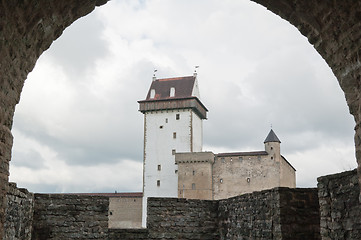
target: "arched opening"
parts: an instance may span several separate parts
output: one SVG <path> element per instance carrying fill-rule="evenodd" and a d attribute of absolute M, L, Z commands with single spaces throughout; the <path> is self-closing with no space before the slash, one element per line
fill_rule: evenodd
<path fill-rule="evenodd" d="M 33 191 L 120 191 L 141 189 L 139 183 L 129 190 L 129 182 L 141 181 L 142 141 L 142 116 L 138 113 L 136 100 L 143 99 L 149 86 L 154 68 L 158 69 L 159 76 L 187 75 L 192 73 L 194 65 L 200 65 L 199 76 L 201 96 L 210 111 L 204 130 L 205 150 L 222 151 L 256 150 L 262 147 L 262 143 L 272 123 L 283 143 L 283 153 L 298 170 L 298 182 L 305 181 L 300 186 L 314 186 L 316 177 L 323 174 L 346 170 L 355 167 L 353 143 L 353 124 L 341 92 L 329 68 L 303 36 L 290 24 L 252 2 L 215 2 L 189 7 L 180 3 L 156 5 L 140 3 L 118 3 L 114 1 L 109 3 L 85 19 L 80 20 L 67 30 L 64 34 L 38 62 L 46 76 L 41 76 L 36 68 L 29 78 L 26 87 L 21 100 L 29 105 L 27 110 L 22 108 L 22 102 L 17 108 L 13 133 L 15 137 L 14 156 L 10 179 Z M 29 180 L 32 175 L 33 187 L 24 186 L 21 182 Z M 18 140 L 22 138 L 24 149 L 18 149 Z M 326 165 L 332 169 L 314 167 L 314 164 Z M 310 169 L 321 170 L 310 177 Z M 50 101 L 44 100 L 43 95 L 50 95 Z M 30 95 L 37 96 L 32 100 L 25 100 Z M 83 31 L 91 36 L 82 38 Z M 168 29 L 178 29 L 170 35 Z M 36 104 L 41 104 L 42 108 L 32 108 Z M 76 45 L 84 50 L 72 49 Z M 74 63 L 70 64 L 68 59 L 75 59 Z M 68 35 L 72 30 L 76 37 Z M 42 185 L 46 178 L 48 186 Z M 21 177 L 12 179 L 13 174 Z M 305 178 L 299 178 L 303 171 Z M 127 13 L 119 17 L 119 12 Z"/>

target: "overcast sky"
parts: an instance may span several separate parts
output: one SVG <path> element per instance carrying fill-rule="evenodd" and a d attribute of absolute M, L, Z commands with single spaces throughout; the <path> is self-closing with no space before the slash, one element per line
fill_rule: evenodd
<path fill-rule="evenodd" d="M 144 99 L 150 86 L 154 69 L 158 69 L 157 78 L 193 75 L 194 66 L 199 65 L 198 78 L 202 102 L 209 110 L 208 120 L 204 121 L 204 151 L 222 152 L 264 150 L 263 142 L 272 126 L 281 141 L 281 153 L 297 170 L 297 187 L 314 187 L 317 183 L 316 177 L 356 168 L 353 137 L 354 121 L 348 110 L 344 96 L 332 72 L 325 62 L 296 28 L 261 6 L 247 0 L 199 0 L 195 1 L 127 0 L 113 0 L 70 26 L 63 34 L 40 58 L 25 83 L 20 103 L 16 108 L 13 130 L 14 140 L 13 155 L 10 167 L 10 179 L 33 192 L 93 192 L 142 191 L 143 117 L 138 110 L 137 100 Z"/>

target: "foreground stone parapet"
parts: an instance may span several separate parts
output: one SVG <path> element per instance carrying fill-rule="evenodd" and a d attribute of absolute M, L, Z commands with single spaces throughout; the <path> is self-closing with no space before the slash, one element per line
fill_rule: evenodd
<path fill-rule="evenodd" d="M 108 214 L 109 198 L 101 196 L 67 195 L 69 194 L 35 194 L 34 216 L 32 238 L 33 240 L 70 239 L 107 239 L 108 231 Z"/>
<path fill-rule="evenodd" d="M 9 186 L 7 196 L 7 203 L 5 227 L 5 232 L 3 240 L 31 240 L 32 227 L 33 219 L 33 215 L 34 195 L 25 189 L 21 188 L 17 188 L 16 183 L 10 183 Z"/>
<path fill-rule="evenodd" d="M 274 188 L 274 189 L 257 192 L 219 201 L 218 217 L 220 234 L 221 239 L 289 239 L 298 240 L 311 239 L 315 240 L 320 239 L 319 228 L 319 208 L 317 194 L 317 189 L 313 188 L 306 189 L 304 188 Z"/>
<path fill-rule="evenodd" d="M 320 231 L 323 240 L 338 239 L 352 240 L 361 238 L 361 205 L 358 200 L 359 194 L 360 192 L 356 170 L 346 172 L 317 178 L 318 182 L 320 210 Z"/>

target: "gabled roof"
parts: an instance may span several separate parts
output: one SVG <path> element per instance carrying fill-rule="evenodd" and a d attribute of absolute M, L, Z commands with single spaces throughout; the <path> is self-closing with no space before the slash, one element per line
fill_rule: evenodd
<path fill-rule="evenodd" d="M 277 136 L 272 129 L 271 130 L 265 140 L 264 143 L 271 142 L 277 142 L 281 143 L 281 141 L 279 140 Z"/>
<path fill-rule="evenodd" d="M 183 98 L 192 97 L 192 94 L 196 78 L 195 76 L 187 76 L 185 77 L 181 77 L 161 79 L 157 79 L 153 81 L 151 85 L 147 95 L 146 100 L 161 100 L 166 99 Z M 175 95 L 171 97 L 170 96 L 170 89 L 173 87 L 175 90 Z M 151 98 L 151 89 L 155 90 L 155 94 L 154 98 Z"/>

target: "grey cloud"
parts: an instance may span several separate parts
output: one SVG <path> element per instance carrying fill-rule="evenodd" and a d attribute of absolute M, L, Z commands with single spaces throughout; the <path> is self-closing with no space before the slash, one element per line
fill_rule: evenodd
<path fill-rule="evenodd" d="M 15 150 L 15 151 L 12 152 L 12 158 L 17 160 L 12 163 L 15 166 L 19 166 L 26 167 L 32 169 L 36 169 L 43 168 L 44 166 L 44 162 L 45 162 L 41 155 L 36 151 L 32 150 L 26 151 L 28 152 L 23 152 Z"/>
<path fill-rule="evenodd" d="M 107 55 L 109 51 L 106 41 L 102 37 L 102 31 L 104 30 L 104 26 L 101 21 L 92 14 L 92 16 L 86 16 L 73 23 L 71 27 L 67 28 L 59 39 L 54 42 L 51 47 L 51 51 L 47 52 L 46 53 L 55 64 L 63 67 L 64 71 L 69 75 L 75 77 L 71 80 L 79 80 L 78 78 L 84 74 L 87 69 L 92 69 L 95 65 L 95 61 Z"/>

